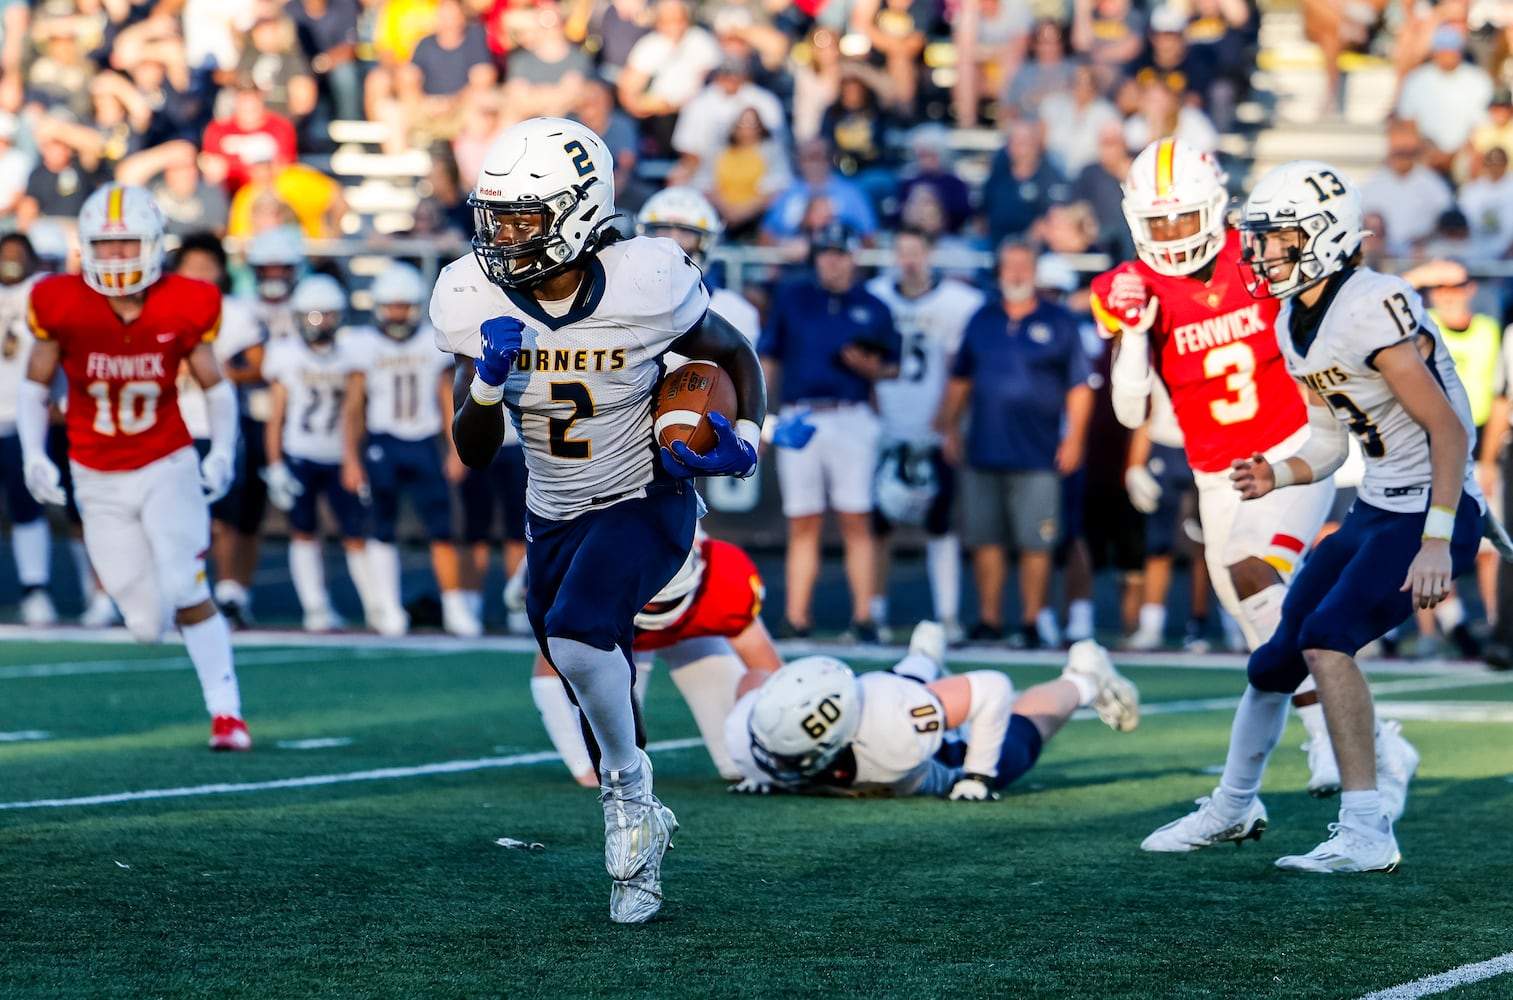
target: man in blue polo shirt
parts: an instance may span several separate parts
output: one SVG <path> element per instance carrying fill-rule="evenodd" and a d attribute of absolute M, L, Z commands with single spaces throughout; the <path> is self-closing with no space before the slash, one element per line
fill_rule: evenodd
<path fill-rule="evenodd" d="M 1059 478 L 1080 469 L 1093 397 L 1087 382 L 1091 367 L 1080 343 L 1077 317 L 1063 306 L 1038 298 L 1035 281 L 1037 254 L 1029 245 L 1009 240 L 998 251 L 999 300 L 987 303 L 968 323 L 937 418 L 947 460 L 962 465 L 963 544 L 971 549 L 981 617 L 970 638 L 991 641 L 1004 637 L 1002 605 L 1009 545 L 1018 551 L 1022 628 L 1015 641 L 1033 649 L 1042 643 L 1035 621 L 1047 605 L 1053 548 L 1059 534 Z M 967 417 L 965 443 L 962 438 L 962 415 Z"/>
<path fill-rule="evenodd" d="M 796 636 L 807 635 L 812 626 L 811 600 L 819 568 L 822 516 L 827 509 L 835 510 L 843 539 L 845 569 L 853 604 L 851 634 L 858 641 L 876 641 L 878 631 L 869 618 L 875 555 L 870 527 L 873 473 L 876 466 L 880 426 L 871 398 L 875 381 L 897 376 L 900 344 L 888 307 L 864 289 L 853 254 L 861 243 L 857 232 L 837 219 L 812 233 L 811 244 L 815 277 L 778 288 L 758 350 L 766 373 L 771 412 L 779 414 L 772 443 L 777 446 L 777 473 L 788 530 L 786 569 L 786 632 Z"/>

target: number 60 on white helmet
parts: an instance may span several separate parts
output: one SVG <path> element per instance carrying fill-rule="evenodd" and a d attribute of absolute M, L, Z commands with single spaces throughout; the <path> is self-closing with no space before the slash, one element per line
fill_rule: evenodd
<path fill-rule="evenodd" d="M 846 664 L 829 656 L 807 656 L 787 664 L 762 685 L 752 709 L 750 732 L 753 757 L 760 768 L 781 783 L 793 783 L 822 772 L 853 739 L 859 726 L 862 707 L 858 680 Z"/>

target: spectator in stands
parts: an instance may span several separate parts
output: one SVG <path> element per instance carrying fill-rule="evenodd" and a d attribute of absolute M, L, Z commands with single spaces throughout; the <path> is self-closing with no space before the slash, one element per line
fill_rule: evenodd
<path fill-rule="evenodd" d="M 504 104 L 508 117 L 506 125 L 534 116 L 562 117 L 567 115 L 579 101 L 586 82 L 593 74 L 592 62 L 586 53 L 566 38 L 560 14 L 552 7 L 528 7 L 514 10 L 506 16 L 512 47 L 506 73 Z"/>
<path fill-rule="evenodd" d="M 770 132 L 756 108 L 750 107 L 741 112 L 731 130 L 725 147 L 716 155 L 709 171 L 709 186 L 702 189 L 720 214 L 725 226 L 724 240 L 732 242 L 743 241 L 755 235 L 759 223 L 778 195 L 792 183 L 786 151 L 781 141 Z"/>
<path fill-rule="evenodd" d="M 1193 16 L 1186 26 L 1185 37 L 1190 50 L 1207 52 L 1214 76 L 1204 100 L 1206 109 L 1220 131 L 1228 131 L 1234 123 L 1234 112 L 1238 99 L 1249 90 L 1249 79 L 1255 65 L 1252 49 L 1258 34 L 1258 26 L 1252 14 L 1249 0 L 1195 0 L 1192 10 Z"/>
<path fill-rule="evenodd" d="M 929 239 L 936 255 L 955 255 L 959 260 L 968 254 L 982 249 L 978 240 L 950 232 L 947 228 L 948 220 L 947 212 L 934 187 L 920 185 L 912 188 L 900 205 L 899 225 L 903 228 L 917 230 Z M 954 263 L 940 266 L 942 276 L 957 279 L 976 286 L 981 275 L 980 270 L 973 263 Z"/>
<path fill-rule="evenodd" d="M 1102 86 L 1108 88 L 1141 53 L 1145 45 L 1145 17 L 1130 0 L 1074 0 L 1071 38 L 1072 50 L 1089 58 L 1095 68 Z"/>
<path fill-rule="evenodd" d="M 1430 61 L 1410 72 L 1404 80 L 1397 108 L 1397 117 L 1417 124 L 1420 135 L 1427 143 L 1423 159 L 1427 165 L 1443 173 L 1448 173 L 1452 159 L 1466 145 L 1474 128 L 1485 118 L 1493 93 L 1493 81 L 1480 67 L 1463 61 L 1464 35 L 1456 28 L 1444 25 L 1435 31 L 1430 47 Z"/>
<path fill-rule="evenodd" d="M 463 96 L 468 90 L 494 87 L 498 78 L 482 27 L 471 19 L 461 0 L 437 0 L 434 12 L 435 32 L 417 41 L 410 64 L 400 68 L 398 76 L 399 109 L 404 119 L 389 118 L 394 127 L 434 138 L 449 139 L 457 129 Z"/>
<path fill-rule="evenodd" d="M 149 49 L 147 54 L 132 63 L 129 69 L 130 80 L 135 90 L 151 111 L 152 116 L 143 141 L 147 148 L 175 140 L 198 143 L 208 123 L 209 103 L 202 92 L 191 89 L 191 81 L 186 65 L 182 60 L 182 46 L 176 39 L 169 43 Z"/>
<path fill-rule="evenodd" d="M 819 28 L 811 32 L 806 41 L 795 47 L 790 63 L 790 71 L 793 78 L 790 129 L 796 143 L 801 143 L 819 135 L 821 122 L 825 111 L 839 97 L 842 59 L 839 48 L 839 35 L 828 29 Z"/>
<path fill-rule="evenodd" d="M 1064 200 L 1068 194 L 1065 180 L 1045 158 L 1038 124 L 1020 121 L 1008 126 L 1005 146 L 996 152 L 981 191 L 981 203 L 989 245 L 996 247 L 1006 239 L 1026 232 L 1034 221 L 1042 215 L 1050 204 Z"/>
<path fill-rule="evenodd" d="M 62 119 L 66 112 L 60 111 L 51 116 L 38 117 L 33 123 L 33 136 L 39 147 L 39 161 L 33 168 L 28 178 L 25 193 L 16 208 L 16 224 L 24 233 L 38 217 L 75 219 L 81 207 L 98 182 L 90 167 L 83 163 L 79 152 L 70 140 L 77 141 L 78 134 L 91 135 L 90 130 Z"/>
<path fill-rule="evenodd" d="M 260 86 L 251 78 L 239 78 L 237 83 L 229 117 L 213 120 L 206 129 L 202 146 L 205 155 L 201 165 L 207 179 L 223 185 L 230 195 L 247 180 L 247 170 L 239 155 L 240 145 L 250 137 L 263 134 L 274 138 L 282 162 L 293 162 L 297 157 L 297 142 L 294 126 L 289 120 L 268 110 Z"/>
<path fill-rule="evenodd" d="M 182 7 L 182 25 L 187 66 L 191 72 L 211 75 L 217 84 L 225 85 L 235 81 L 234 71 L 239 55 L 238 39 L 246 35 L 256 20 L 257 8 L 253 0 L 184 0 Z"/>
<path fill-rule="evenodd" d="M 471 90 L 463 99 L 462 111 L 457 132 L 451 139 L 451 149 L 463 183 L 470 191 L 476 182 L 479 170 L 488 151 L 508 127 L 503 115 L 504 98 L 499 91 L 491 89 Z"/>
<path fill-rule="evenodd" d="M 603 139 L 615 158 L 618 170 L 622 154 L 628 152 L 633 156 L 639 142 L 634 120 L 616 106 L 614 88 L 605 81 L 597 78 L 590 78 L 582 88 L 571 117 L 590 128 Z"/>
<path fill-rule="evenodd" d="M 1099 160 L 1099 137 L 1105 125 L 1120 122 L 1121 118 L 1113 104 L 1101 95 L 1092 66 L 1085 62 L 1077 62 L 1070 87 L 1046 96 L 1040 103 L 1038 115 L 1044 130 L 1047 158 L 1065 178 L 1076 178 L 1090 164 Z"/>
<path fill-rule="evenodd" d="M 779 195 L 763 219 L 761 238 L 764 243 L 787 241 L 801 235 L 813 203 L 824 209 L 826 218 L 838 219 L 864 238 L 868 237 L 876 230 L 876 217 L 864 191 L 853 182 L 839 175 L 834 169 L 829 143 L 824 138 L 816 138 L 800 144 L 797 152 L 798 178 Z"/>
<path fill-rule="evenodd" d="M 336 120 L 354 120 L 363 118 L 363 69 L 357 58 L 358 26 L 360 11 L 358 0 L 289 0 L 285 11 L 294 23 L 299 44 L 330 107 L 330 115 Z"/>
<path fill-rule="evenodd" d="M 1163 82 L 1152 79 L 1135 85 L 1138 89 L 1138 112 L 1125 121 L 1125 139 L 1130 150 L 1137 150 L 1162 137 L 1175 137 L 1204 152 L 1218 152 L 1219 136 L 1216 128 L 1203 111 L 1193 104 L 1186 103 Z"/>
<path fill-rule="evenodd" d="M 1380 212 L 1369 210 L 1363 213 L 1362 219 L 1365 235 L 1361 241 L 1362 262 L 1364 266 L 1383 272 L 1387 271 L 1386 263 L 1389 255 L 1388 248 L 1389 244 L 1386 220 Z"/>
<path fill-rule="evenodd" d="M 654 14 L 647 0 L 597 0 L 589 27 L 589 34 L 598 40 L 597 74 L 612 84 L 616 85 L 636 43 L 653 29 Z"/>
<path fill-rule="evenodd" d="M 442 244 L 462 244 L 471 238 L 475 228 L 472 209 L 466 204 L 473 185 L 463 186 L 457 162 L 450 156 L 433 154 L 429 178 L 430 190 L 416 206 L 412 228 L 406 235 L 433 239 Z"/>
<path fill-rule="evenodd" d="M 1028 5 L 1014 0 L 981 0 L 977 3 L 955 4 L 952 22 L 952 37 L 957 59 L 957 79 L 953 85 L 952 100 L 956 121 L 963 127 L 974 127 L 986 119 L 983 113 L 985 100 L 998 97 L 1014 78 L 1025 58 L 1032 26 L 1032 13 Z"/>
<path fill-rule="evenodd" d="M 1387 164 L 1370 176 L 1361 187 L 1363 212 L 1378 212 L 1385 220 L 1388 240 L 1387 251 L 1394 256 L 1406 256 L 1411 253 L 1414 243 L 1430 235 L 1442 213 L 1454 205 L 1454 195 L 1445 179 L 1422 162 L 1423 146 L 1417 126 L 1412 121 L 1394 121 L 1387 126 Z"/>
<path fill-rule="evenodd" d="M 1051 205 L 1031 230 L 1032 239 L 1040 245 L 1045 252 L 1041 259 L 1053 261 L 1051 265 L 1042 264 L 1039 269 L 1058 276 L 1065 264 L 1058 255 L 1080 255 L 1095 252 L 1100 227 L 1090 204 L 1079 201 L 1070 201 L 1065 203 Z M 1066 295 L 1078 291 L 1075 287 L 1064 291 Z M 1079 313 L 1085 312 L 1079 304 Z"/>
<path fill-rule="evenodd" d="M 1161 82 L 1176 95 L 1180 102 L 1206 108 L 1208 96 L 1217 75 L 1212 52 L 1206 48 L 1192 49 L 1187 44 L 1185 33 L 1189 20 L 1186 11 L 1169 2 L 1150 11 L 1147 51 L 1131 66 L 1131 75 L 1141 84 L 1153 81 Z"/>
<path fill-rule="evenodd" d="M 98 162 L 98 169 L 105 174 L 112 173 L 118 163 L 127 157 L 146 148 L 145 135 L 152 122 L 152 110 L 127 79 L 115 73 L 102 72 L 91 81 L 89 87 L 93 103 L 93 113 L 90 119 L 97 143 L 90 156 Z"/>
<path fill-rule="evenodd" d="M 1383 15 L 1392 0 L 1357 0 L 1351 3 L 1341 3 L 1337 0 L 1302 0 L 1305 37 L 1320 48 L 1325 76 L 1324 99 L 1321 112 L 1327 117 L 1336 116 L 1340 110 L 1342 77 L 1339 63 L 1341 55 L 1347 51 L 1364 51 L 1381 25 Z"/>
<path fill-rule="evenodd" d="M 712 185 L 713 162 L 728 145 L 737 120 L 749 109 L 755 112 L 765 133 L 782 141 L 787 131 L 786 113 L 779 97 L 752 82 L 752 68 L 750 58 L 725 56 L 719 63 L 710 82 L 681 109 L 671 138 L 672 148 L 680 159 L 667 176 L 668 185 L 691 185 L 705 191 Z"/>
<path fill-rule="evenodd" d="M 1474 257 L 1503 258 L 1513 246 L 1513 177 L 1508 173 L 1509 155 L 1505 147 L 1493 146 L 1482 155 L 1480 175 L 1462 185 L 1457 195 L 1458 202 L 1466 216 L 1476 248 Z"/>
<path fill-rule="evenodd" d="M 342 235 L 341 221 L 346 212 L 346 206 L 339 183 L 321 171 L 302 163 L 281 158 L 277 144 L 267 135 L 249 136 L 241 145 L 240 156 L 248 172 L 247 181 L 236 193 L 231 202 L 227 234 L 234 237 L 249 237 L 255 232 L 251 212 L 258 199 L 270 194 L 289 207 L 306 238 L 333 238 Z"/>
<path fill-rule="evenodd" d="M 79 26 L 74 16 L 46 16 L 38 20 L 35 31 L 40 53 L 27 70 L 25 102 L 47 110 L 61 108 L 69 111 L 80 121 L 86 120 L 92 110 L 88 83 L 97 70 L 85 57 L 83 48 L 79 43 Z"/>
<path fill-rule="evenodd" d="M 115 178 L 120 183 L 148 187 L 166 218 L 165 232 L 178 236 L 209 231 L 222 238 L 226 235 L 229 212 L 229 203 L 221 187 L 204 179 L 199 170 L 197 149 L 193 144 L 182 140 L 175 140 L 140 152 L 123 160 L 116 168 Z"/>
<path fill-rule="evenodd" d="M 717 4 L 704 6 L 703 17 L 720 46 L 724 57 L 745 58 L 752 63 L 754 81 L 770 90 L 790 51 L 792 40 L 787 32 L 777 25 L 766 4 L 758 0 L 725 0 Z"/>
<path fill-rule="evenodd" d="M 940 205 L 944 217 L 939 233 L 959 233 L 972 213 L 971 194 L 963 180 L 951 168 L 949 131 L 939 123 L 926 123 L 915 128 L 910 135 L 911 161 L 903 166 L 899 172 L 898 200 L 901 210 L 915 188 L 923 187 L 931 189 Z"/>
<path fill-rule="evenodd" d="M 307 60 L 299 46 L 293 20 L 266 12 L 257 19 L 242 50 L 236 69 L 238 76 L 253 79 L 263 92 L 265 104 L 271 111 L 299 124 L 314 111 L 318 97 L 318 85 Z"/>
<path fill-rule="evenodd" d="M 1433 2 L 1400 4 L 1400 20 L 1395 26 L 1391 57 L 1397 77 L 1397 95 L 1401 95 L 1403 83 L 1409 74 L 1433 57 L 1432 51 L 1434 38 L 1441 28 L 1448 27 L 1458 32 L 1463 39 L 1470 33 L 1468 0 L 1433 0 Z"/>
<path fill-rule="evenodd" d="M 15 146 L 19 130 L 19 119 L 9 111 L 0 110 L 0 215 L 8 216 L 15 212 L 19 203 L 26 191 L 28 181 L 34 162 L 32 157 Z"/>
<path fill-rule="evenodd" d="M 29 4 L 13 0 L 8 0 L 0 10 L 0 109 L 16 114 L 23 104 L 24 86 L 23 62 L 27 51 L 27 41 L 31 27 L 31 8 Z"/>
<path fill-rule="evenodd" d="M 895 168 L 888 147 L 888 135 L 895 125 L 878 94 L 877 85 L 887 86 L 887 80 L 874 74 L 871 68 L 859 63 L 847 63 L 843 68 L 839 97 L 821 119 L 821 136 L 829 141 L 835 165 L 842 175 L 858 184 L 867 194 L 875 210 L 881 209 L 893 196 L 896 189 Z"/>
<path fill-rule="evenodd" d="M 1129 228 L 1122 214 L 1122 181 L 1128 174 L 1132 159 L 1121 122 L 1104 123 L 1099 132 L 1097 161 L 1087 165 L 1072 181 L 1069 196 L 1092 205 L 1094 217 L 1100 222 L 1099 244 L 1109 249 L 1118 261 L 1134 259 L 1134 247 Z"/>
<path fill-rule="evenodd" d="M 666 156 L 672 152 L 671 140 L 678 112 L 694 97 L 722 57 L 718 44 L 706 29 L 692 24 L 690 6 L 683 0 L 657 0 L 653 32 L 642 37 L 632 49 L 617 85 L 621 107 L 639 122 L 643 149 L 655 156 Z"/>
<path fill-rule="evenodd" d="M 379 0 L 378 12 L 373 27 L 372 45 L 377 61 L 364 78 L 364 116 L 371 121 L 394 121 L 394 102 L 402 100 L 401 80 L 409 73 L 408 68 L 418 42 L 435 31 L 438 0 Z M 390 134 L 383 145 L 386 152 L 399 152 L 408 148 L 409 136 Z"/>
<path fill-rule="evenodd" d="M 1463 174 L 1472 178 L 1481 177 L 1485 168 L 1485 154 L 1496 147 L 1506 153 L 1513 149 L 1513 94 L 1507 87 L 1499 86 L 1494 89 L 1486 117 L 1472 131 L 1466 148 L 1454 167 L 1456 174 Z"/>
<path fill-rule="evenodd" d="M 1081 468 L 1093 393 L 1088 385 L 1089 367 L 1075 316 L 1063 306 L 1041 299 L 1036 290 L 1036 253 L 1028 244 L 1009 240 L 999 246 L 997 276 L 1000 298 L 985 305 L 969 323 L 955 360 L 936 424 L 948 460 L 962 469 L 963 544 L 971 549 L 980 616 L 969 637 L 989 641 L 1004 638 L 1003 599 L 1009 546 L 1019 551 L 1020 623 L 1017 644 L 1038 647 L 1043 638 L 1037 622 L 1048 605 L 1052 548 L 1058 539 L 1059 478 Z"/>
<path fill-rule="evenodd" d="M 1002 101 L 1001 116 L 1047 121 L 1049 117 L 1041 112 L 1041 105 L 1050 96 L 1069 92 L 1074 86 L 1075 66 L 1067 57 L 1067 44 L 1062 26 L 1055 21 L 1042 20 L 1035 25 L 1032 36 L 1031 60 L 1022 64 L 1008 85 Z"/>
<path fill-rule="evenodd" d="M 872 64 L 883 69 L 889 82 L 890 104 L 893 110 L 906 117 L 913 117 L 921 66 L 921 57 L 933 16 L 933 4 L 928 0 L 857 0 L 850 12 L 852 32 L 867 39 L 871 47 L 870 59 Z"/>

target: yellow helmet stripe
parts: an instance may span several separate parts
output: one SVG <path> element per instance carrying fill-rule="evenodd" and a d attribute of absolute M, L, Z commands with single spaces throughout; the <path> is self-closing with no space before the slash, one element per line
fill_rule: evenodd
<path fill-rule="evenodd" d="M 1175 145 L 1173 140 L 1166 139 L 1161 141 L 1157 150 L 1156 161 L 1156 192 L 1159 197 L 1165 197 L 1171 195 L 1173 184 L 1173 162 Z"/>
<path fill-rule="evenodd" d="M 123 221 L 123 213 L 124 187 L 117 186 L 111 189 L 107 204 L 107 221 L 111 223 L 119 223 Z"/>

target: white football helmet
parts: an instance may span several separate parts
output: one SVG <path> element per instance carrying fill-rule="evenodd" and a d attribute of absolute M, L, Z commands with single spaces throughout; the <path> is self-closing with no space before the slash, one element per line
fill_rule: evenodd
<path fill-rule="evenodd" d="M 144 187 L 110 183 L 95 191 L 83 204 L 78 217 L 82 275 L 88 286 L 103 294 L 114 297 L 138 294 L 156 282 L 162 274 L 164 219 L 153 197 Z M 95 244 L 99 241 L 138 241 L 138 251 L 132 256 L 101 258 Z"/>
<path fill-rule="evenodd" d="M 822 772 L 853 739 L 860 723 L 862 707 L 859 683 L 847 664 L 828 656 L 807 656 L 785 665 L 764 684 L 757 695 L 750 720 L 750 733 L 753 756 L 759 767 L 779 782 L 793 783 Z"/>
<path fill-rule="evenodd" d="M 283 302 L 288 298 L 306 263 L 303 233 L 294 226 L 281 226 L 256 234 L 247 245 L 246 261 L 253 271 L 258 297 L 268 302 Z"/>
<path fill-rule="evenodd" d="M 697 239 L 696 247 L 689 253 L 702 268 L 707 255 L 723 236 L 724 227 L 718 213 L 711 203 L 695 189 L 684 186 L 673 186 L 659 191 L 648 199 L 636 216 L 636 232 L 643 236 L 659 236 L 670 235 L 666 229 L 692 233 Z"/>
<path fill-rule="evenodd" d="M 321 273 L 314 273 L 300 280 L 290 297 L 289 306 L 295 314 L 301 334 L 310 345 L 322 345 L 333 341 L 348 305 L 347 292 L 335 278 Z"/>
<path fill-rule="evenodd" d="M 939 485 L 930 446 L 917 446 L 906 443 L 896 443 L 883 450 L 875 476 L 874 484 L 878 509 L 889 521 L 898 524 L 923 524 L 939 491 Z"/>
<path fill-rule="evenodd" d="M 491 282 L 505 289 L 527 289 L 556 274 L 583 255 L 593 253 L 614 223 L 614 162 L 609 150 L 599 135 L 580 123 L 558 118 L 532 118 L 509 128 L 487 152 L 469 203 L 474 212 L 476 233 L 472 243 L 477 260 Z M 500 224 L 509 217 L 539 215 L 539 227 L 534 234 L 518 240 Z"/>
<path fill-rule="evenodd" d="M 1135 159 L 1122 186 L 1124 212 L 1139 258 L 1159 274 L 1179 277 L 1195 273 L 1211 262 L 1225 243 L 1225 211 L 1228 200 L 1226 176 L 1213 156 L 1202 152 L 1180 140 L 1168 138 L 1149 144 Z M 1170 218 L 1196 213 L 1196 232 L 1176 240 L 1157 241 L 1151 234 L 1151 219 Z"/>
<path fill-rule="evenodd" d="M 430 292 L 418 269 L 402 261 L 394 261 L 374 278 L 371 290 L 375 321 L 384 334 L 396 340 L 408 340 L 419 328 L 422 311 Z"/>
<path fill-rule="evenodd" d="M 1365 237 L 1360 191 L 1340 170 L 1324 162 L 1303 160 L 1287 163 L 1268 172 L 1255 186 L 1244 207 L 1240 224 L 1244 247 L 1241 255 L 1255 281 L 1249 287 L 1253 295 L 1288 298 L 1343 269 Z M 1291 245 L 1278 246 L 1278 238 L 1289 230 L 1298 232 Z"/>

